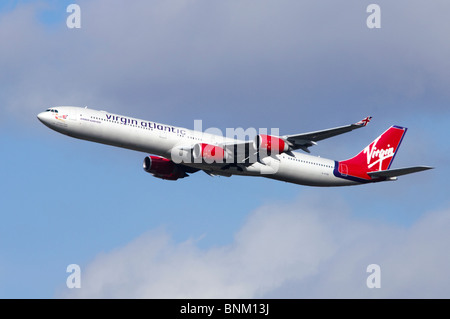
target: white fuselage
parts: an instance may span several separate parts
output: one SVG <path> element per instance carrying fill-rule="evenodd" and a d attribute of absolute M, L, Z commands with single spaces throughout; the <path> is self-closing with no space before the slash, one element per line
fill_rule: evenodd
<path fill-rule="evenodd" d="M 187 129 L 114 114 L 108 112 L 76 107 L 63 106 L 52 108 L 59 112 L 43 112 L 38 115 L 39 120 L 52 129 L 68 136 L 90 141 L 157 155 L 174 160 L 174 153 L 180 152 L 196 144 L 201 143 L 213 145 L 236 142 L 236 140 L 225 137 Z M 183 162 L 184 165 L 204 170 L 212 174 L 229 176 L 234 175 L 260 176 L 298 184 L 316 186 L 338 186 L 359 184 L 356 182 L 335 176 L 336 161 L 296 152 L 290 154 L 283 153 L 266 157 L 251 164 L 237 167 L 232 165 L 223 170 L 225 164 L 189 163 Z"/>

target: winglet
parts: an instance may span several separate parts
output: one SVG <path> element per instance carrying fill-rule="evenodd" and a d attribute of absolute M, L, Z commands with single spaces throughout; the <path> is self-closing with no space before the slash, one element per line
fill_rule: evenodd
<path fill-rule="evenodd" d="M 370 116 L 367 117 L 356 123 L 354 124 L 360 126 L 365 126 L 371 121 L 372 117 Z"/>

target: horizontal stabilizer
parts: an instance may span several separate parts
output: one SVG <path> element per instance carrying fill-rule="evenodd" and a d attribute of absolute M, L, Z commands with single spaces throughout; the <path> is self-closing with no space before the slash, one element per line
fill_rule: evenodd
<path fill-rule="evenodd" d="M 433 169 L 433 167 L 425 166 L 416 166 L 414 167 L 410 167 L 397 169 L 387 170 L 368 172 L 367 174 L 372 178 L 378 178 L 382 177 L 391 178 L 422 171 L 430 169 Z"/>

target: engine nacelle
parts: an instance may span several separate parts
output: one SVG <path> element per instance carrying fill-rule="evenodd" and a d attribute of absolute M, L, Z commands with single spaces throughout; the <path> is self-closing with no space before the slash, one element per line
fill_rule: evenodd
<path fill-rule="evenodd" d="M 289 150 L 289 146 L 286 141 L 278 137 L 272 136 L 270 135 L 260 134 L 255 137 L 254 144 L 254 148 L 259 151 L 261 150 L 265 150 L 267 151 L 267 155 L 276 154 L 281 154 L 279 153 L 285 152 Z"/>
<path fill-rule="evenodd" d="M 218 146 L 202 143 L 198 143 L 200 144 L 195 144 L 192 153 L 195 162 L 200 161 L 198 160 L 203 160 L 208 163 L 212 163 L 215 162 L 219 163 L 223 163 L 226 156 L 225 150 L 222 148 Z"/>
<path fill-rule="evenodd" d="M 181 167 L 170 160 L 162 157 L 156 156 L 147 156 L 144 160 L 143 164 L 143 168 L 146 172 L 150 173 L 155 177 L 168 180 L 176 180 L 188 176 Z"/>

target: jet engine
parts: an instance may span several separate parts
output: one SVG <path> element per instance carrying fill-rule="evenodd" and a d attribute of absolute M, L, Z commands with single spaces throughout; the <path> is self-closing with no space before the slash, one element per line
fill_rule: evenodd
<path fill-rule="evenodd" d="M 218 162 L 219 163 L 223 163 L 224 160 L 226 156 L 225 150 L 223 148 L 209 144 L 201 143 L 197 143 L 199 144 L 195 144 L 192 153 L 194 161 L 195 162 L 196 162 L 201 159 L 208 163 Z"/>
<path fill-rule="evenodd" d="M 265 150 L 267 151 L 267 155 L 276 154 L 281 154 L 279 153 L 285 152 L 289 150 L 289 146 L 286 141 L 278 137 L 273 136 L 269 135 L 260 134 L 255 137 L 254 144 L 254 148 L 259 151 L 261 150 Z"/>
<path fill-rule="evenodd" d="M 162 157 L 156 156 L 147 156 L 144 160 L 143 165 L 143 169 L 147 172 L 151 174 L 155 177 L 167 180 L 176 180 L 180 178 L 183 178 L 188 176 L 184 170 L 178 165 L 172 161 L 168 159 Z"/>

